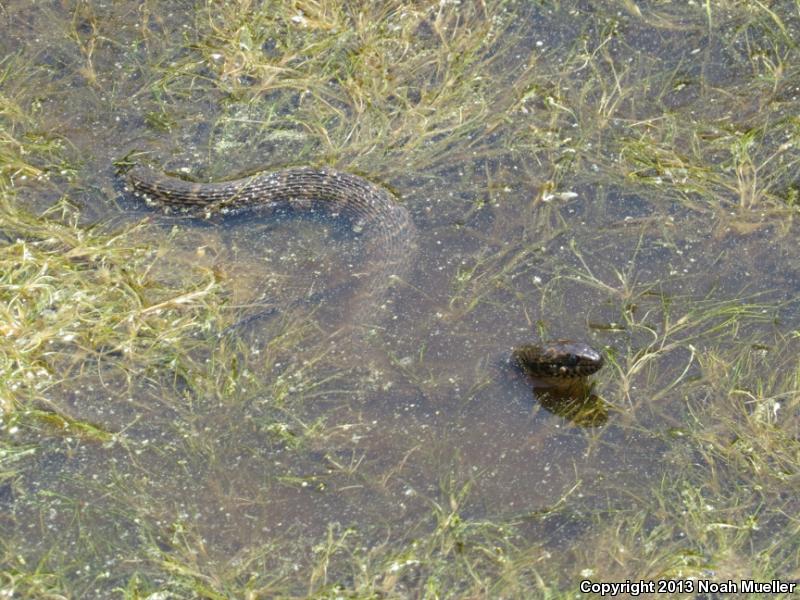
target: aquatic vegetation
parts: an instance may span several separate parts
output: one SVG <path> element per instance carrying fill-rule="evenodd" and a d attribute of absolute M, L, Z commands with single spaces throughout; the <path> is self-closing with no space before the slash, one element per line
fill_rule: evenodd
<path fill-rule="evenodd" d="M 570 3 L 513 1 L 284 1 L 33 3 L 11 0 L 0 11 L 0 337 L 0 596 L 162 598 L 373 597 L 575 597 L 578 581 L 797 579 L 800 486 L 797 203 L 797 6 L 788 2 Z M 337 289 L 361 272 L 358 234 L 329 221 L 212 222 L 153 211 L 126 194 L 112 163 L 150 162 L 190 178 L 225 178 L 280 165 L 328 165 L 379 181 L 395 191 L 420 229 L 419 258 L 368 323 L 338 322 Z M 580 396 L 541 393 L 498 367 L 513 345 L 556 337 L 587 339 L 603 351 L 606 364 Z"/>

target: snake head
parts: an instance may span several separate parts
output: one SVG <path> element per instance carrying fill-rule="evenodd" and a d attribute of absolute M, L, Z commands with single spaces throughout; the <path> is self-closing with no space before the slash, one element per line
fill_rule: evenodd
<path fill-rule="evenodd" d="M 555 340 L 537 344 L 524 345 L 512 350 L 512 362 L 529 375 L 533 377 L 547 377 L 568 378 L 585 377 L 598 371 L 604 365 L 604 358 L 599 352 L 586 343 L 567 340 Z"/>

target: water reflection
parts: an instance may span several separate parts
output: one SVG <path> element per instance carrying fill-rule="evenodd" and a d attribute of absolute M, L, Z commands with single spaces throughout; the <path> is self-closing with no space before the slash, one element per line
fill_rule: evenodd
<path fill-rule="evenodd" d="M 549 412 L 562 418 L 579 427 L 600 427 L 607 423 L 609 415 L 609 404 L 594 392 L 595 382 L 579 379 L 565 383 L 538 387 L 534 385 L 534 395 L 540 405 Z"/>

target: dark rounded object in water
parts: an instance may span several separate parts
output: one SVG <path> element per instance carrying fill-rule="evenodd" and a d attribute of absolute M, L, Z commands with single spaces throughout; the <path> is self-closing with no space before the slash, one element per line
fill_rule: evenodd
<path fill-rule="evenodd" d="M 533 377 L 547 377 L 564 378 L 585 377 L 598 371 L 604 365 L 604 358 L 599 352 L 587 344 L 569 340 L 555 340 L 537 344 L 524 345 L 512 350 L 512 362 L 527 374 Z"/>

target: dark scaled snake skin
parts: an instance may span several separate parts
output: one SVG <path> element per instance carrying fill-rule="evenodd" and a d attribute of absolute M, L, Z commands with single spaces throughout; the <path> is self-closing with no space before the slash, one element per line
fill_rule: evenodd
<path fill-rule="evenodd" d="M 341 311 L 352 323 L 372 323 L 375 319 L 375 312 L 392 281 L 404 275 L 414 254 L 416 230 L 408 212 L 386 188 L 372 183 L 361 177 L 327 168 L 300 167 L 261 173 L 239 179 L 217 183 L 195 183 L 168 176 L 144 166 L 136 166 L 128 172 L 128 179 L 136 192 L 158 204 L 212 214 L 249 214 L 267 217 L 277 212 L 321 213 L 334 218 L 342 218 L 356 231 L 363 231 L 365 264 L 359 268 L 356 294 Z"/>
<path fill-rule="evenodd" d="M 359 271 L 359 280 L 364 282 L 359 290 L 359 299 L 351 301 L 349 318 L 369 321 L 380 304 L 392 281 L 403 276 L 414 257 L 416 244 L 416 229 L 407 209 L 399 203 L 390 191 L 359 176 L 327 168 L 299 167 L 263 173 L 220 183 L 194 183 L 166 175 L 146 166 L 134 166 L 127 174 L 128 181 L 139 195 L 163 205 L 212 214 L 248 214 L 269 215 L 279 211 L 320 212 L 334 218 L 341 217 L 351 224 L 353 231 L 364 231 L 364 254 L 367 258 L 365 268 Z M 533 377 L 582 377 L 597 371 L 603 364 L 603 357 L 588 345 L 582 343 L 559 340 L 541 345 L 527 345 L 517 348 L 512 355 L 512 362 Z"/>

